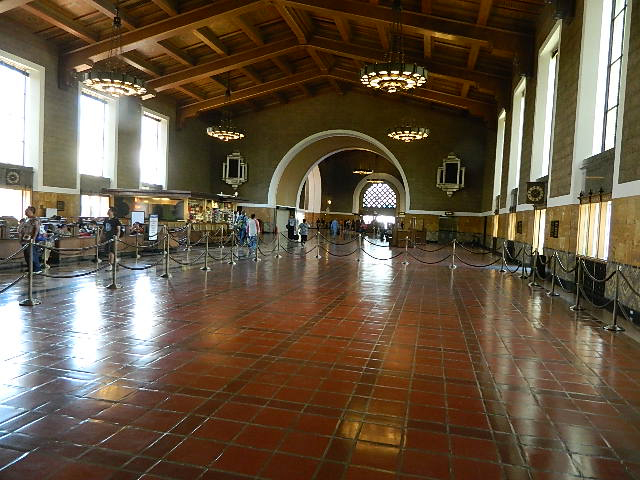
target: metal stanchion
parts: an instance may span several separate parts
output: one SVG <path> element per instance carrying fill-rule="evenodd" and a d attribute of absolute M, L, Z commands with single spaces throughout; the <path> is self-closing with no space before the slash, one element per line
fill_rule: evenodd
<path fill-rule="evenodd" d="M 19 302 L 19 306 L 33 306 L 41 304 L 40 300 L 33 297 L 33 256 L 35 255 L 34 248 L 35 243 L 33 238 L 31 238 L 29 244 L 28 269 L 28 297 L 25 299 Z"/>
<path fill-rule="evenodd" d="M 205 249 L 204 260 L 204 264 L 200 269 L 200 270 L 205 271 L 209 271 L 212 269 L 208 266 L 209 246 L 209 232 L 205 232 Z"/>
<path fill-rule="evenodd" d="M 618 315 L 619 291 L 619 277 L 621 274 L 620 267 L 618 264 L 616 267 L 614 296 L 613 309 L 612 315 L 613 319 L 612 324 L 602 327 L 606 330 L 616 332 L 624 331 L 625 329 L 618 324 L 617 319 Z"/>
<path fill-rule="evenodd" d="M 223 250 L 224 248 L 224 226 L 221 226 L 220 229 L 220 250 Z"/>
<path fill-rule="evenodd" d="M 541 285 L 537 283 L 537 271 L 539 254 L 537 250 L 536 249 L 535 253 L 536 254 L 532 256 L 533 263 L 532 272 L 533 278 L 531 282 L 530 281 L 529 286 L 534 288 L 541 287 Z"/>
<path fill-rule="evenodd" d="M 235 231 L 232 227 L 231 232 L 231 247 L 230 258 L 228 262 L 227 263 L 231 265 L 236 265 L 237 263 L 234 258 L 234 254 L 235 236 Z"/>
<path fill-rule="evenodd" d="M 546 295 L 550 297 L 559 296 L 559 294 L 555 292 L 556 280 L 556 271 L 557 259 L 556 257 L 557 253 L 555 253 L 552 258 L 553 263 L 552 276 L 551 283 L 552 281 L 551 290 Z"/>
<path fill-rule="evenodd" d="M 321 240 L 320 234 L 318 229 L 318 232 L 316 236 L 317 243 L 316 248 L 316 254 L 315 258 L 318 259 L 322 258 L 321 254 L 320 253 L 320 238 Z"/>
<path fill-rule="evenodd" d="M 191 235 L 191 224 L 189 223 L 187 224 L 186 233 L 186 249 L 187 251 L 191 251 L 192 250 L 191 243 L 191 239 L 190 241 Z"/>
<path fill-rule="evenodd" d="M 519 278 L 524 279 L 528 278 L 529 275 L 526 274 L 525 261 L 526 249 L 526 245 L 523 244 L 522 249 L 522 258 L 521 260 L 522 272 Z"/>
<path fill-rule="evenodd" d="M 582 282 L 582 278 L 583 274 L 582 269 L 582 262 L 580 258 L 578 258 L 577 261 L 578 262 L 577 267 L 576 293 L 576 299 L 575 304 L 570 307 L 570 310 L 575 311 L 581 311 L 585 309 L 581 305 L 580 299 L 581 293 L 580 293 Z"/>
<path fill-rule="evenodd" d="M 363 248 L 363 246 L 362 233 L 359 233 L 358 242 L 357 241 L 358 247 L 356 261 L 359 262 L 361 261 L 360 257 L 361 255 L 361 251 Z"/>
<path fill-rule="evenodd" d="M 451 264 L 450 262 L 449 269 L 452 270 L 453 270 L 457 268 L 457 267 L 455 263 L 456 242 L 456 239 L 454 239 L 452 245 Z"/>
<path fill-rule="evenodd" d="M 507 272 L 506 266 L 505 255 L 505 246 L 503 242 L 502 246 L 501 259 L 501 266 L 499 270 L 499 272 L 503 273 Z"/>
<path fill-rule="evenodd" d="M 95 254 L 96 264 L 100 264 L 102 261 L 99 257 L 99 253 L 100 233 L 100 228 L 96 226 L 95 246 L 96 250 Z"/>
<path fill-rule="evenodd" d="M 139 253 L 139 241 L 138 239 L 139 235 L 136 231 L 135 236 L 135 258 L 137 259 L 141 258 L 140 254 Z"/>
<path fill-rule="evenodd" d="M 402 263 L 403 265 L 407 265 L 409 264 L 408 257 L 408 249 L 409 237 L 407 236 L 405 236 L 405 246 L 404 259 Z"/>
<path fill-rule="evenodd" d="M 111 264 L 111 282 L 106 288 L 111 290 L 120 289 L 122 286 L 117 283 L 117 258 L 118 250 L 117 246 L 118 240 L 115 235 L 112 240 L 113 244 L 113 261 Z"/>
<path fill-rule="evenodd" d="M 275 228 L 276 240 L 276 245 L 277 245 L 276 249 L 276 253 L 275 258 L 281 258 L 282 256 L 280 253 L 280 234 L 277 229 L 277 227 Z M 317 255 L 316 258 L 319 258 Z M 318 237 L 318 241 L 319 243 L 319 239 Z"/>
<path fill-rule="evenodd" d="M 163 253 L 164 255 L 164 271 L 162 275 L 159 276 L 162 278 L 167 278 L 165 279 L 171 278 L 171 274 L 169 272 L 169 237 L 168 228 L 165 224 L 164 229 L 165 234 L 164 249 Z"/>

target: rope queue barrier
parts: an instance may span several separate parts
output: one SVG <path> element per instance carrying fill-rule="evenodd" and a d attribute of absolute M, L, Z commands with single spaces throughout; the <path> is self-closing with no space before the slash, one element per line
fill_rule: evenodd
<path fill-rule="evenodd" d="M 0 289 L 0 294 L 4 293 L 21 281 L 23 279 L 28 276 L 28 272 L 26 272 L 19 276 L 19 277 Z"/>
<path fill-rule="evenodd" d="M 499 261 L 501 261 L 501 258 L 499 258 L 490 263 L 481 265 L 474 264 L 468 263 L 458 256 L 457 259 L 464 264 L 468 266 L 480 268 L 485 268 L 494 265 Z"/>
<path fill-rule="evenodd" d="M 387 258 L 379 258 L 374 256 L 363 249 L 362 252 L 371 258 L 381 261 L 391 260 L 396 258 L 402 255 L 404 255 L 404 252 L 400 252 Z"/>

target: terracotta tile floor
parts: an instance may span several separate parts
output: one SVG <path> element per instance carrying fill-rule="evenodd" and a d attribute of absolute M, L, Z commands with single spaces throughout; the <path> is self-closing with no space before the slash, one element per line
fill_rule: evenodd
<path fill-rule="evenodd" d="M 531 291 L 522 280 L 490 270 L 460 268 L 453 272 L 442 266 L 384 264 L 365 258 L 358 264 L 352 258 L 309 258 L 287 258 L 256 263 L 245 261 L 234 267 L 219 263 L 207 275 L 195 268 L 176 268 L 170 281 L 158 278 L 155 271 L 121 273 L 122 291 L 107 291 L 108 274 L 66 281 L 38 278 L 35 289 L 43 304 L 30 310 L 17 305 L 20 292 L 11 291 L 0 298 L 0 480 L 146 479 L 235 480 L 251 478 L 295 480 L 478 479 L 640 479 L 640 345 L 625 336 L 602 331 L 593 319 L 571 315 L 565 301 Z"/>

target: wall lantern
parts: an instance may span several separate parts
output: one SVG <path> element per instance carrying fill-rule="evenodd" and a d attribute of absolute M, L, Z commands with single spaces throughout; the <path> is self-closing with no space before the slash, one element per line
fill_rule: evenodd
<path fill-rule="evenodd" d="M 235 151 L 227 156 L 223 166 L 222 180 L 236 189 L 241 185 L 247 181 L 247 165 L 244 159 L 238 151 Z"/>
<path fill-rule="evenodd" d="M 450 197 L 457 191 L 465 187 L 465 171 L 466 167 L 461 166 L 461 160 L 452 153 L 451 152 L 443 162 L 442 166 L 437 168 L 437 173 L 436 186 L 445 192 Z"/>

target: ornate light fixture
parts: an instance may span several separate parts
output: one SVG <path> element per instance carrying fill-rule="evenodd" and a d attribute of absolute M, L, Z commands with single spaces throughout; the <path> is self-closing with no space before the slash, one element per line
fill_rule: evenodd
<path fill-rule="evenodd" d="M 382 63 L 366 64 L 360 71 L 361 81 L 365 86 L 391 93 L 410 90 L 425 83 L 427 79 L 427 72 L 425 68 L 416 64 L 405 62 L 401 17 L 402 5 L 401 0 L 393 0 L 393 21 L 390 36 L 390 50 L 386 53 Z"/>
<path fill-rule="evenodd" d="M 243 131 L 232 125 L 231 120 L 231 116 L 228 108 L 225 108 L 223 112 L 222 118 L 219 124 L 215 126 L 207 128 L 206 132 L 208 135 L 225 142 L 239 140 L 245 137 L 245 133 Z M 227 74 L 227 88 L 225 92 L 225 107 L 230 100 L 231 94 L 229 76 Z"/>
<path fill-rule="evenodd" d="M 384 183 L 384 180 L 376 179 L 370 179 L 366 181 L 369 183 Z"/>
<path fill-rule="evenodd" d="M 430 132 L 427 128 L 414 125 L 410 122 L 408 122 L 388 130 L 388 135 L 390 138 L 408 143 L 417 140 L 421 140 L 427 138 Z"/>
<path fill-rule="evenodd" d="M 374 172 L 372 169 L 368 169 L 358 168 L 359 169 L 354 169 L 353 172 L 355 174 L 364 175 L 368 175 L 373 173 Z"/>
<path fill-rule="evenodd" d="M 108 56 L 104 62 L 104 69 L 98 70 L 91 70 L 81 74 L 81 80 L 83 84 L 90 88 L 118 97 L 122 95 L 127 96 L 143 96 L 147 91 L 144 85 L 143 81 L 134 76 L 128 74 L 119 68 L 120 64 L 119 57 L 123 52 L 122 46 L 121 29 L 122 23 L 119 14 L 119 9 L 116 4 L 114 19 L 113 17 L 111 44 Z"/>

